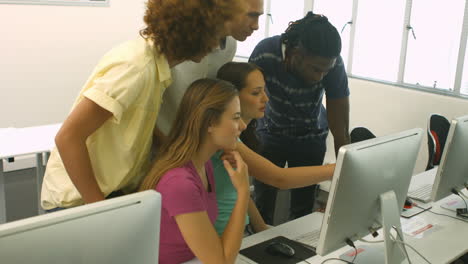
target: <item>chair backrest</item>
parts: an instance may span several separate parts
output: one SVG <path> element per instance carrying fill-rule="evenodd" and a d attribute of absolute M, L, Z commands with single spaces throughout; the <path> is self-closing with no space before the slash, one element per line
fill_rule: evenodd
<path fill-rule="evenodd" d="M 450 126 L 450 122 L 444 116 L 437 114 L 431 114 L 428 121 L 427 133 L 428 139 L 428 161 L 427 165 L 426 170 L 432 169 L 435 166 L 439 165 L 445 145 L 448 133 Z"/>
<path fill-rule="evenodd" d="M 353 128 L 350 134 L 351 142 L 352 143 L 358 142 L 369 139 L 376 138 L 376 136 L 368 129 L 364 127 L 356 127 L 354 128 Z"/>

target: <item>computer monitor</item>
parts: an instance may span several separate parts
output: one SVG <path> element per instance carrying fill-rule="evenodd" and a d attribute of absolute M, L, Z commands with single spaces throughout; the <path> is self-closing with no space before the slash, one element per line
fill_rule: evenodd
<path fill-rule="evenodd" d="M 104 263 L 123 264 L 133 263 L 150 264 L 158 263 L 159 233 L 161 206 L 161 197 L 159 193 L 150 190 L 77 207 L 39 216 L 0 225 L 0 256 L 2 264 L 35 263 L 75 263 L 100 264 Z"/>
<path fill-rule="evenodd" d="M 435 202 L 444 198 L 452 194 L 452 190 L 455 189 L 458 193 L 468 186 L 468 163 L 465 155 L 468 153 L 468 115 L 452 120 L 447 137 L 446 143 L 437 172 L 431 195 L 431 200 Z"/>
<path fill-rule="evenodd" d="M 399 231 L 402 239 L 400 216 L 413 172 L 416 160 L 420 147 L 423 129 L 413 129 L 404 132 L 372 139 L 341 147 L 337 159 L 336 167 L 331 185 L 328 201 L 323 220 L 317 249 L 317 253 L 323 256 L 346 245 L 346 239 L 355 241 L 383 227 L 384 231 L 385 263 L 400 263 L 405 260 L 405 256 L 396 243 L 389 239 L 389 234 L 394 225 Z M 369 258 L 380 258 L 384 256 L 363 256 L 366 254 L 359 254 L 354 263 L 362 263 L 362 257 Z M 364 263 L 383 263 L 384 259 L 367 259 Z"/>

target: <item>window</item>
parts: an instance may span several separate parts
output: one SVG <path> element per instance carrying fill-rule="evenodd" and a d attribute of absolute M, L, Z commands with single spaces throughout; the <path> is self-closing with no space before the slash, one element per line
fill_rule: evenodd
<path fill-rule="evenodd" d="M 468 97 L 468 51 L 465 51 L 465 58 L 460 58 L 460 48 L 460 40 L 467 41 L 465 37 L 468 33 L 468 12 L 464 14 L 468 0 L 398 0 L 386 1 L 364 0 L 293 0 L 289 1 L 279 0 L 264 0 L 265 14 L 260 20 L 260 29 L 244 42 L 239 42 L 237 56 L 248 57 L 258 42 L 267 37 L 283 33 L 288 26 L 289 22 L 302 18 L 307 11 L 312 9 L 314 13 L 325 15 L 341 34 L 342 44 L 342 50 L 341 55 L 347 68 L 347 73 L 351 76 L 413 88 L 421 87 L 425 91 Z M 457 74 L 457 66 L 462 66 L 459 60 L 463 60 L 463 70 Z"/>
<path fill-rule="evenodd" d="M 453 89 L 454 84 L 463 18 L 463 13 L 465 0 L 453 0 L 449 1 L 439 0 L 414 0 L 413 3 L 410 23 L 415 33 L 416 39 L 409 34 L 404 81 L 406 83 L 432 87 L 446 90 Z"/>
<path fill-rule="evenodd" d="M 405 7 L 405 0 L 400 0 L 384 1 L 360 0 L 357 15 L 357 21 L 353 24 L 356 28 L 353 59 L 352 66 L 352 74 L 355 75 L 395 82 L 398 76 L 399 64 L 403 30 L 403 26 Z"/>
<path fill-rule="evenodd" d="M 304 0 L 300 0 L 280 1 L 271 1 L 270 9 L 271 19 L 271 23 L 269 27 L 269 36 L 279 35 L 283 33 L 288 28 L 289 22 L 298 20 L 304 17 Z"/>

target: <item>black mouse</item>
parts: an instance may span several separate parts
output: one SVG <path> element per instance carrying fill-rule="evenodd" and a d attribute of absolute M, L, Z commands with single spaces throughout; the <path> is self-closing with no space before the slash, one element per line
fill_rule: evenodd
<path fill-rule="evenodd" d="M 413 202 L 408 198 L 405 199 L 404 208 L 408 209 L 412 208 L 413 204 Z"/>
<path fill-rule="evenodd" d="M 279 255 L 290 258 L 294 256 L 295 255 L 295 251 L 292 247 L 287 244 L 280 242 L 272 242 L 265 248 L 266 252 L 267 252 L 271 255 L 275 256 L 279 256 Z"/>

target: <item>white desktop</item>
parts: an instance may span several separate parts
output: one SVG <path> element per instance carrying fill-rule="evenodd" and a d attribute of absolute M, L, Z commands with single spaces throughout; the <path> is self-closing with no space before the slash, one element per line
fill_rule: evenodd
<path fill-rule="evenodd" d="M 106 263 L 119 264 L 137 263 L 142 264 L 158 263 L 159 238 L 161 203 L 161 197 L 159 193 L 150 190 L 77 207 L 9 223 L 0 225 L 0 258 L 2 264 L 45 263 L 90 264 Z"/>
<path fill-rule="evenodd" d="M 323 256 L 346 245 L 346 240 L 356 241 L 383 227 L 385 255 L 385 263 L 401 263 L 406 257 L 397 244 L 390 237 L 391 232 L 398 236 L 396 230 L 402 236 L 400 216 L 409 186 L 422 139 L 422 129 L 413 129 L 404 132 L 368 140 L 345 146 L 339 149 L 336 167 L 331 186 L 329 197 L 324 216 L 317 248 L 317 253 Z M 383 256 L 372 256 L 361 253 L 354 263 L 384 263 L 384 259 L 377 259 Z"/>
<path fill-rule="evenodd" d="M 451 123 L 441 161 L 436 176 L 432 191 L 431 200 L 436 201 L 440 200 L 452 194 L 453 191 L 460 192 L 468 187 L 468 164 L 466 155 L 468 152 L 468 116 L 455 118 Z"/>

